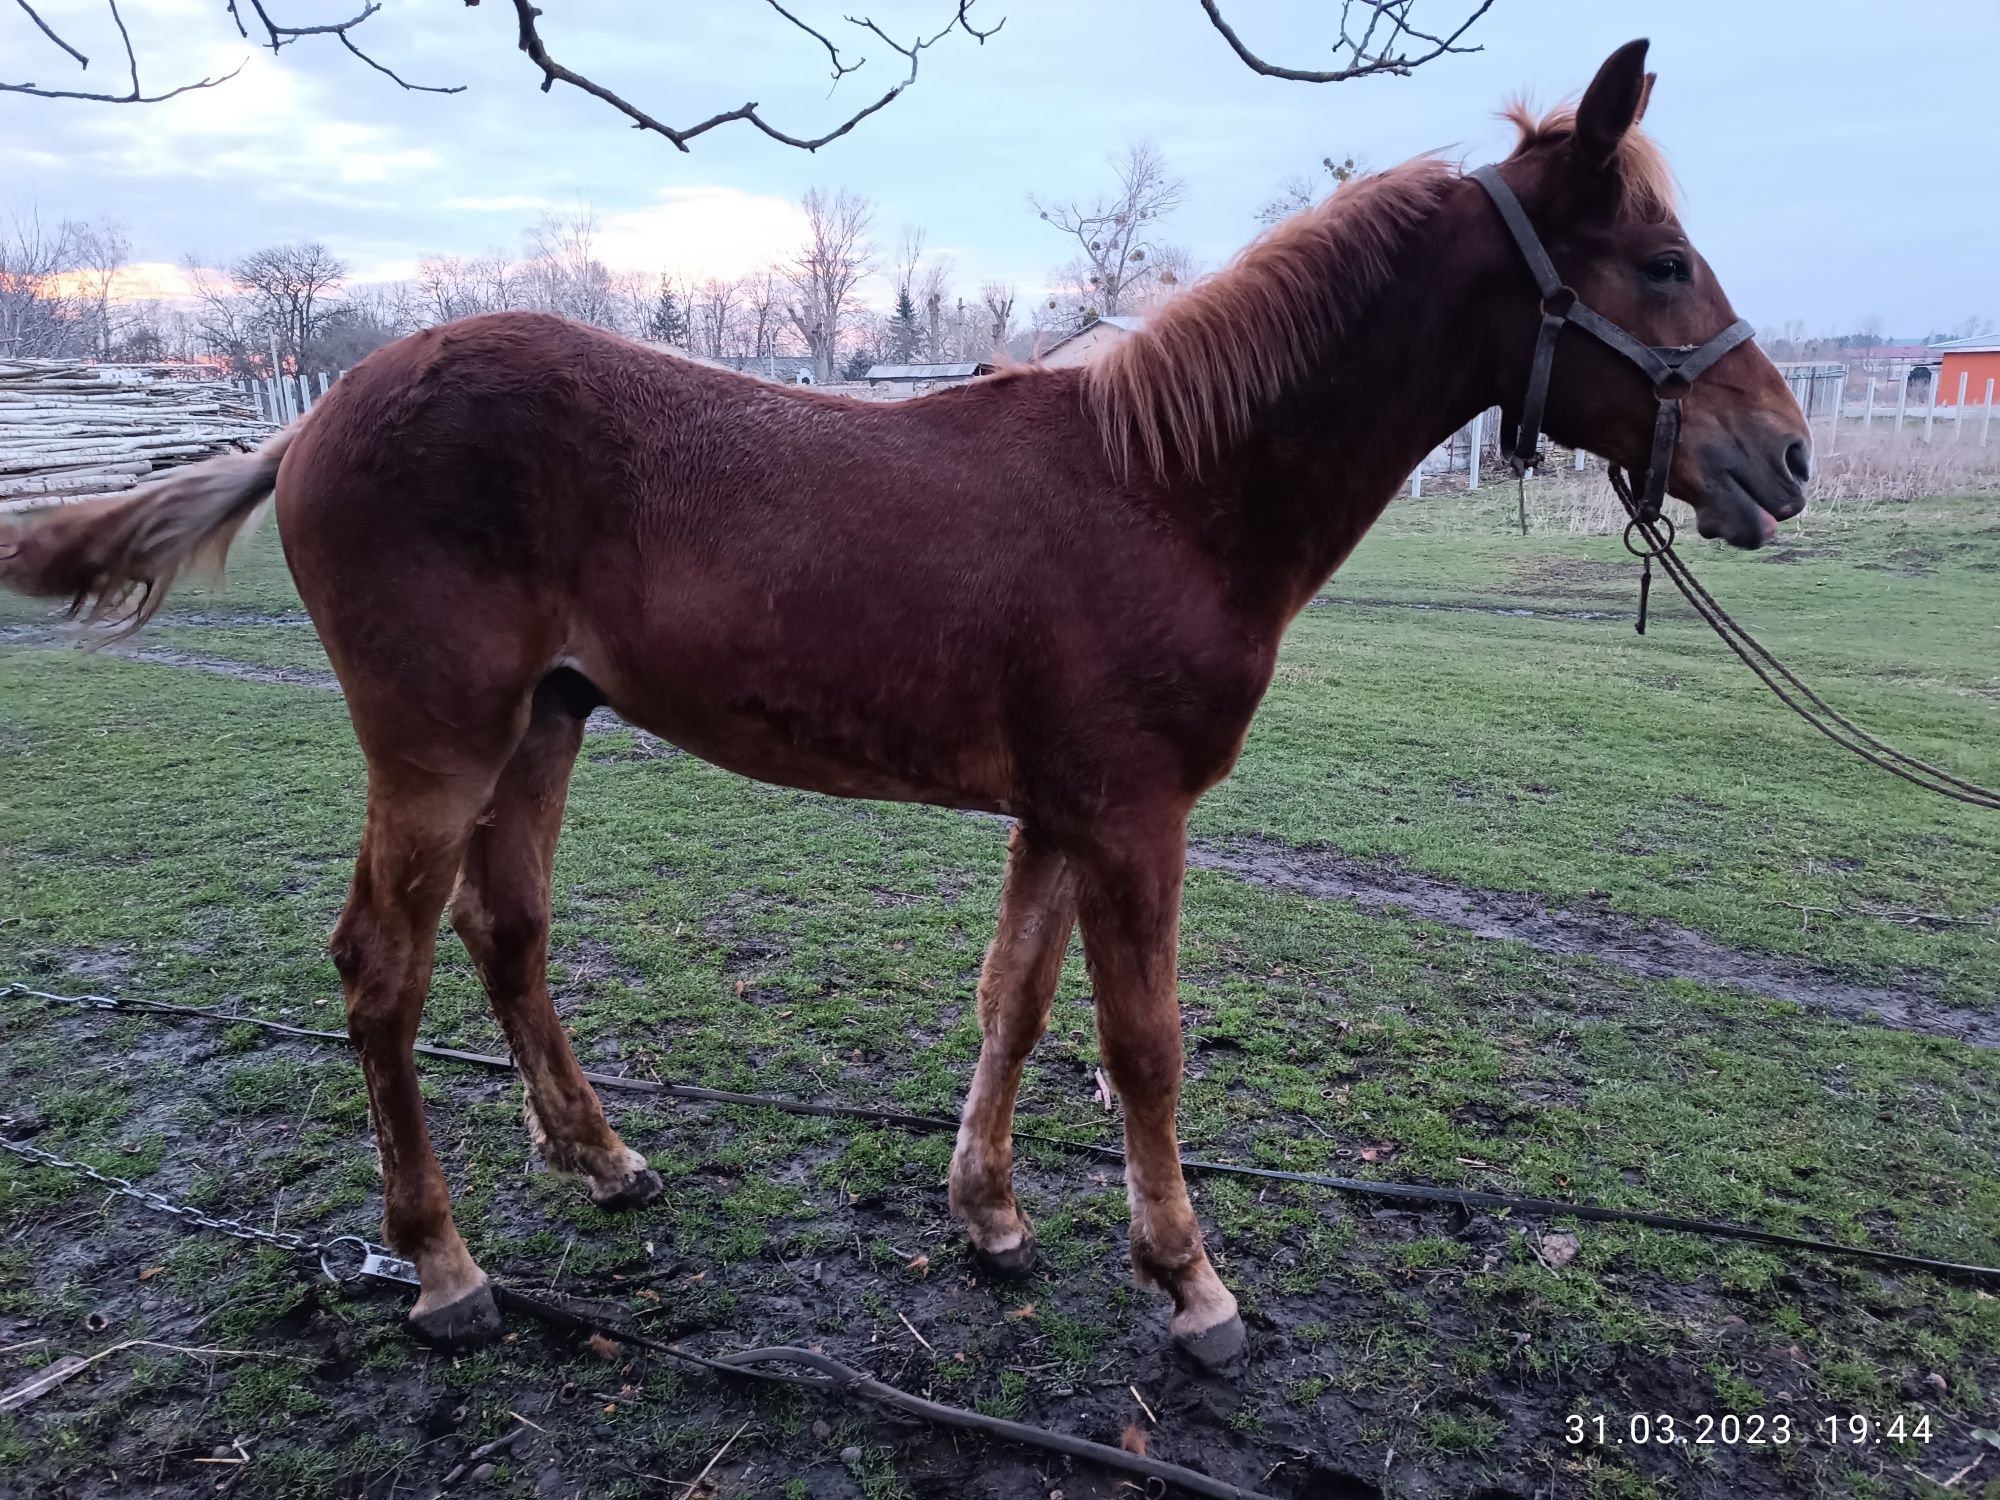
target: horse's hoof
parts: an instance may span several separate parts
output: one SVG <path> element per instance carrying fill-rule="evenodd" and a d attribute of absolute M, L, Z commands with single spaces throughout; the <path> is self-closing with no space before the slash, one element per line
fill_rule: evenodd
<path fill-rule="evenodd" d="M 490 1283 L 483 1277 L 473 1290 L 442 1306 L 426 1309 L 420 1305 L 410 1313 L 408 1321 L 413 1334 L 421 1341 L 440 1350 L 453 1351 L 472 1349 L 491 1342 L 501 1333 L 502 1321 Z"/>
<path fill-rule="evenodd" d="M 1016 1280 L 1033 1270 L 1038 1258 L 1036 1239 L 1030 1230 L 1016 1246 L 997 1251 L 988 1251 L 976 1245 L 971 1246 L 976 1267 L 1002 1280 Z"/>
<path fill-rule="evenodd" d="M 1222 1369 L 1241 1356 L 1246 1346 L 1247 1338 L 1245 1327 L 1240 1315 L 1233 1315 L 1209 1328 L 1190 1334 L 1175 1333 L 1174 1344 L 1184 1357 L 1203 1370 L 1212 1372 Z"/>
<path fill-rule="evenodd" d="M 638 1169 L 609 1190 L 602 1189 L 594 1182 L 590 1188 L 590 1198 L 595 1206 L 608 1212 L 628 1211 L 644 1207 L 654 1201 L 664 1190 L 663 1178 L 649 1166 Z"/>

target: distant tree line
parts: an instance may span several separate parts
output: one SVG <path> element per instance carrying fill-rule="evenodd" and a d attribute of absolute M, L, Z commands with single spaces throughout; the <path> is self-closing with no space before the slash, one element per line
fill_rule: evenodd
<path fill-rule="evenodd" d="M 1096 317 L 1143 311 L 1193 279 L 1190 257 L 1159 234 L 1184 192 L 1152 145 L 1141 143 L 1110 159 L 1115 187 L 1089 200 L 1030 203 L 1072 246 L 1041 296 L 1025 303 L 1009 283 L 960 287 L 950 255 L 927 253 L 925 230 L 907 225 L 889 257 L 873 239 L 877 205 L 854 192 L 813 189 L 801 201 L 801 242 L 748 274 L 728 279 L 610 268 L 600 254 L 598 223 L 590 209 L 545 214 L 522 235 L 518 252 L 426 255 L 407 280 L 357 283 L 350 263 L 322 242 L 273 244 L 221 262 L 191 254 L 180 263 L 185 295 L 148 298 L 133 281 L 129 235 L 111 222 L 48 224 L 33 212 L 17 215 L 0 232 L 0 354 L 121 361 L 218 361 L 239 376 L 346 367 L 379 345 L 416 329 L 498 309 L 539 309 L 783 378 L 804 366 L 819 381 L 859 378 L 874 363 L 967 362 L 1054 341 Z M 862 289 L 878 275 L 889 285 L 888 308 L 867 305 Z"/>

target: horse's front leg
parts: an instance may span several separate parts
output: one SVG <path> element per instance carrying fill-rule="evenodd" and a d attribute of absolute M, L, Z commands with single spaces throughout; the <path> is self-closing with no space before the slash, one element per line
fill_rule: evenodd
<path fill-rule="evenodd" d="M 1045 1030 L 1075 916 L 1075 891 L 1067 861 L 1019 824 L 1012 833 L 996 934 L 985 956 L 977 993 L 983 1043 L 963 1112 L 950 1172 L 950 1203 L 965 1225 L 975 1253 L 989 1268 L 1004 1274 L 1020 1274 L 1032 1266 L 1036 1249 L 1032 1227 L 1016 1205 L 1012 1184 L 1012 1120 L 1024 1061 Z"/>
<path fill-rule="evenodd" d="M 1163 1288 L 1173 1300 L 1172 1335 L 1183 1352 L 1203 1367 L 1220 1367 L 1241 1352 L 1246 1338 L 1235 1300 L 1208 1262 L 1181 1170 L 1175 1119 L 1184 1058 L 1176 970 L 1179 908 L 1185 860 L 1185 819 L 1179 814 L 1101 829 L 1087 850 L 1073 851 L 1084 945 L 1095 992 L 1096 1018 L 1103 1060 L 1124 1108 L 1132 1264 L 1136 1275 Z"/>

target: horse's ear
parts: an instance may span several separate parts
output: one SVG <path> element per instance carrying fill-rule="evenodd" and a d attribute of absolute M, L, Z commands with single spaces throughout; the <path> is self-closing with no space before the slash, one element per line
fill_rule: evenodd
<path fill-rule="evenodd" d="M 1609 165 L 1623 137 L 1644 113 L 1654 76 L 1644 70 L 1649 41 L 1640 38 L 1616 50 L 1604 63 L 1585 92 L 1577 110 L 1574 140 L 1579 165 L 1593 171 Z"/>

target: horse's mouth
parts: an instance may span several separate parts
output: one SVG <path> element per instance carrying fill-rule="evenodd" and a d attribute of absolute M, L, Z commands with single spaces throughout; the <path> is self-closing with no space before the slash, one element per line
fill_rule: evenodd
<path fill-rule="evenodd" d="M 1727 467 L 1715 475 L 1716 481 L 1696 508 L 1697 534 L 1710 539 L 1720 538 L 1732 546 L 1746 550 L 1755 550 L 1778 537 L 1779 522 L 1797 515 L 1806 504 L 1802 487 L 1789 483 L 1776 487 L 1777 493 L 1765 494 L 1770 485 L 1753 485 Z"/>

